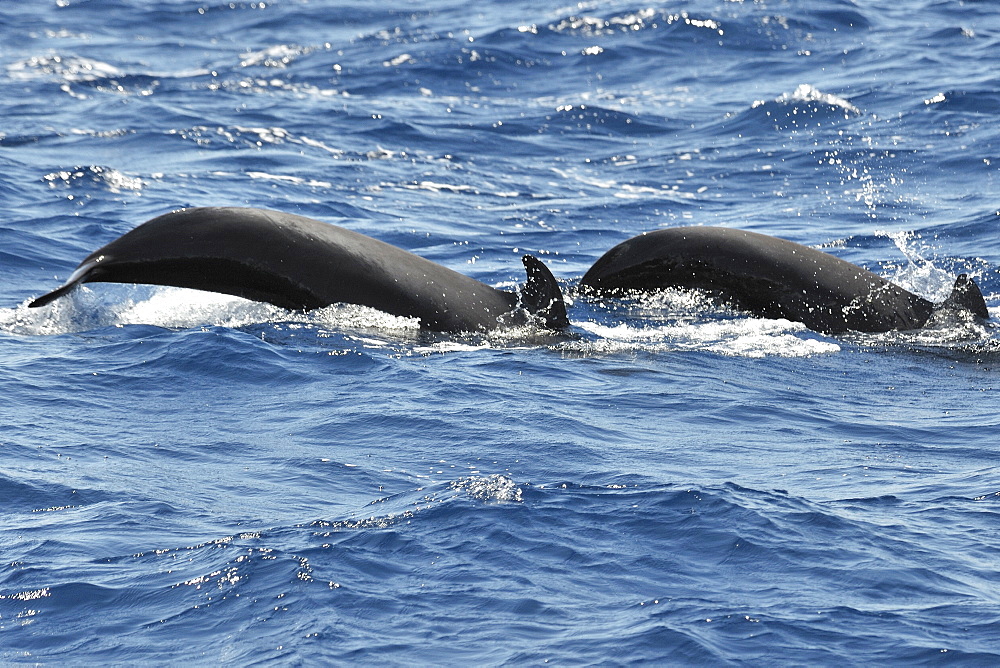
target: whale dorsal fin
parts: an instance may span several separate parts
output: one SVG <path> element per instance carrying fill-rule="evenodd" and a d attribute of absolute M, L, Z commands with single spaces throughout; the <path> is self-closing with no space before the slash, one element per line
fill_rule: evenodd
<path fill-rule="evenodd" d="M 969 311 L 979 318 L 988 319 L 989 315 L 983 296 L 977 284 L 966 274 L 960 274 L 955 282 L 952 293 L 939 307 L 944 308 L 960 309 Z"/>
<path fill-rule="evenodd" d="M 562 329 L 568 327 L 569 323 L 561 290 L 551 272 L 545 264 L 531 255 L 523 255 L 522 260 L 527 273 L 527 281 L 521 290 L 521 297 L 522 305 L 532 314 L 540 317 L 547 328 L 556 329 Z"/>

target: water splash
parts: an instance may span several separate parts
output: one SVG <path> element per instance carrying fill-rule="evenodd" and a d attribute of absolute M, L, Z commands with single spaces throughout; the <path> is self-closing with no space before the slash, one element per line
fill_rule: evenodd
<path fill-rule="evenodd" d="M 779 96 L 776 101 L 782 103 L 796 103 L 800 102 L 817 103 L 813 108 L 814 111 L 818 110 L 821 104 L 828 107 L 839 108 L 851 114 L 860 114 L 861 110 L 852 104 L 846 99 L 830 93 L 825 93 L 809 84 L 800 84 L 792 93 Z"/>
<path fill-rule="evenodd" d="M 956 277 L 948 272 L 936 266 L 927 256 L 933 253 L 935 249 L 925 242 L 920 234 L 910 231 L 878 231 L 877 234 L 889 238 L 906 259 L 906 264 L 899 267 L 890 280 L 934 302 L 943 302 L 951 293 Z"/>
<path fill-rule="evenodd" d="M 454 481 L 449 485 L 452 490 L 463 491 L 473 499 L 485 502 L 523 502 L 522 491 L 511 477 L 501 474 L 496 474 L 487 476 L 469 476 Z"/>

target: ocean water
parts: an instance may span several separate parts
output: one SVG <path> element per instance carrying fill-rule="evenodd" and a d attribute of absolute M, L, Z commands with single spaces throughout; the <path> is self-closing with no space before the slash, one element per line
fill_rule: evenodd
<path fill-rule="evenodd" d="M 1000 11 L 993 2 L 927 0 L 459 2 L 45 0 L 0 5 L 0 664 L 383 665 L 997 665 L 1000 661 L 1000 338 L 995 321 L 1000 314 Z M 567 335 L 521 332 L 450 336 L 421 333 L 413 322 L 359 307 L 335 306 L 305 315 L 207 292 L 97 284 L 41 310 L 26 302 L 60 284 L 85 255 L 148 219 L 182 206 L 253 205 L 307 215 L 378 237 L 498 287 L 523 282 L 519 255 L 530 252 L 547 262 L 571 300 Z M 724 225 L 785 237 L 856 262 L 932 299 L 942 299 L 961 271 L 978 281 L 995 322 L 945 322 L 917 332 L 826 337 L 791 322 L 747 317 L 681 291 L 597 302 L 576 293 L 578 279 L 606 249 L 643 231 L 682 225 Z"/>

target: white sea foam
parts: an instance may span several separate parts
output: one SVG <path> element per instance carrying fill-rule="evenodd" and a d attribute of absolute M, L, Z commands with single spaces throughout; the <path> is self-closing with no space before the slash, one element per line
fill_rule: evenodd
<path fill-rule="evenodd" d="M 318 188 L 332 188 L 333 184 L 330 182 L 287 175 L 271 174 L 263 172 L 253 171 L 249 171 L 245 174 L 252 179 L 264 180 Z"/>
<path fill-rule="evenodd" d="M 124 71 L 108 63 L 93 59 L 77 56 L 49 55 L 51 56 L 38 56 L 13 63 L 6 68 L 12 79 L 29 80 L 54 76 L 69 82 L 85 82 L 120 77 L 126 75 Z"/>
<path fill-rule="evenodd" d="M 464 491 L 472 498 L 480 501 L 500 503 L 507 502 L 522 502 L 522 491 L 510 476 L 495 474 L 487 476 L 471 476 L 460 478 L 450 483 L 450 488 L 457 491 Z"/>
<path fill-rule="evenodd" d="M 80 183 L 93 182 L 104 186 L 111 192 L 116 194 L 128 190 L 138 193 L 146 185 L 142 178 L 135 176 L 130 176 L 116 169 L 97 165 L 50 172 L 41 178 L 52 188 L 59 186 L 70 186 Z"/>
<path fill-rule="evenodd" d="M 290 311 L 268 304 L 217 293 L 182 288 L 114 285 L 94 287 L 82 286 L 65 297 L 40 308 L 28 308 L 27 301 L 12 309 L 0 309 L 0 332 L 21 335 L 52 335 L 83 332 L 105 327 L 133 325 L 149 325 L 173 329 L 181 329 L 208 326 L 237 328 L 255 324 L 300 321 L 324 330 L 369 330 L 390 333 L 412 333 L 420 330 L 417 319 L 394 316 L 369 307 L 350 304 L 336 304 L 304 314 Z"/>
<path fill-rule="evenodd" d="M 598 338 L 570 343 L 566 347 L 584 352 L 613 353 L 633 351 L 664 352 L 679 350 L 706 350 L 725 355 L 752 357 L 778 356 L 798 357 L 839 352 L 840 347 L 835 341 L 819 337 L 799 323 L 779 319 L 741 318 L 732 320 L 693 322 L 680 321 L 675 323 L 648 326 L 639 326 L 621 323 L 612 326 L 591 322 L 573 323 Z"/>
<path fill-rule="evenodd" d="M 780 102 L 818 102 L 833 107 L 838 107 L 848 112 L 856 114 L 861 113 L 860 109 L 855 106 L 845 99 L 829 93 L 824 93 L 813 86 L 809 84 L 800 84 L 793 92 L 784 94 L 776 100 Z"/>
<path fill-rule="evenodd" d="M 275 68 L 284 68 L 300 56 L 315 51 L 316 47 L 306 47 L 280 44 L 256 51 L 248 51 L 241 56 L 240 67 L 246 67 L 261 66 Z"/>

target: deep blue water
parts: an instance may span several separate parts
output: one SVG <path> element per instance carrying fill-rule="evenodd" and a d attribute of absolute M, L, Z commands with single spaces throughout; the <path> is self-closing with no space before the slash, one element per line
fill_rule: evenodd
<path fill-rule="evenodd" d="M 528 251 L 546 260 L 570 296 L 586 268 L 618 241 L 660 227 L 707 224 L 751 229 L 822 248 L 938 300 L 960 271 L 976 277 L 994 317 L 1000 316 L 1000 10 L 992 2 L 894 1 L 476 2 L 445 0 L 408 4 L 280 0 L 262 2 L 61 0 L 0 3 L 0 660 L 7 664 L 506 664 L 997 665 L 1000 661 L 1000 338 L 996 324 L 954 323 L 919 332 L 829 337 L 788 322 L 749 318 L 677 292 L 631 301 L 573 301 L 571 336 L 436 336 L 371 310 L 338 305 L 306 316 L 232 298 L 178 289 L 96 285 L 43 309 L 26 309 L 26 301 L 57 286 L 86 254 L 149 218 L 186 205 L 250 205 L 298 213 L 351 227 L 498 286 L 524 281 L 518 257 Z"/>

